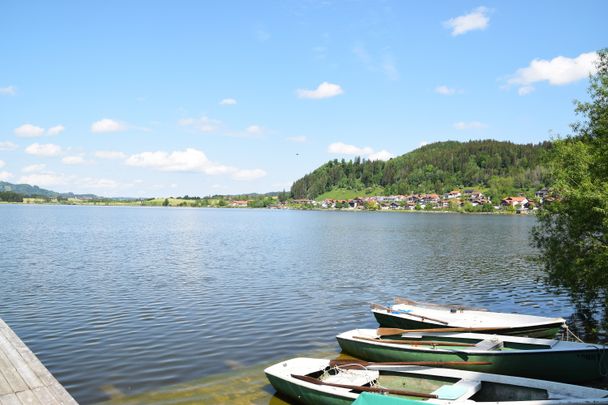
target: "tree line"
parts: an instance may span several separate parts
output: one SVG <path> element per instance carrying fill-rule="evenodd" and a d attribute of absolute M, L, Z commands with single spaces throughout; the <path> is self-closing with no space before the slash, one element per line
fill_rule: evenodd
<path fill-rule="evenodd" d="M 504 197 L 503 193 L 542 188 L 551 182 L 549 172 L 543 164 L 543 158 L 551 148 L 551 142 L 524 145 L 492 140 L 463 142 L 452 141 L 433 143 L 387 161 L 371 161 L 358 157 L 352 160 L 332 160 L 293 183 L 291 190 L 291 198 L 314 198 L 335 188 L 343 188 L 353 190 L 362 190 L 369 187 L 383 187 L 385 195 L 420 193 L 443 193 L 459 187 L 484 187 L 497 194 L 498 198 Z"/>

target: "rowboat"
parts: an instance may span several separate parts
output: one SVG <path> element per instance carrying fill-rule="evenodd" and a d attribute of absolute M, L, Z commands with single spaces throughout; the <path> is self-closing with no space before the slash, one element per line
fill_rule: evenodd
<path fill-rule="evenodd" d="M 388 336 L 379 336 L 377 329 L 357 329 L 337 335 L 338 343 L 344 352 L 361 359 L 371 361 L 430 361 L 445 362 L 458 361 L 487 362 L 492 364 L 484 365 L 458 365 L 449 367 L 462 368 L 468 370 L 573 383 L 593 380 L 604 376 L 608 371 L 608 354 L 605 347 L 601 345 L 546 339 L 472 333 L 439 332 L 431 333 L 407 333 Z"/>
<path fill-rule="evenodd" d="M 554 382 L 452 369 L 409 365 L 361 364 L 355 361 L 349 365 L 344 363 L 336 364 L 332 360 L 307 358 L 294 358 L 271 366 L 265 369 L 265 373 L 272 386 L 280 393 L 299 403 L 319 405 L 343 405 L 350 404 L 363 405 L 468 404 L 517 405 L 549 405 L 608 404 L 608 391 Z"/>
<path fill-rule="evenodd" d="M 466 328 L 485 329 L 490 333 L 505 335 L 527 336 L 531 337 L 550 338 L 555 336 L 565 324 L 565 319 L 508 313 L 492 312 L 483 309 L 466 307 L 459 305 L 443 305 L 422 303 L 403 298 L 397 297 L 394 304 L 386 306 L 372 304 L 372 311 L 377 321 L 381 326 L 408 329 L 447 328 Z"/>

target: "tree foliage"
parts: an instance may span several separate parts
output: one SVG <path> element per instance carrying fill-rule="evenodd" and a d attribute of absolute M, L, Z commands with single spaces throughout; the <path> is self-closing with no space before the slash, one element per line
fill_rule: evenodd
<path fill-rule="evenodd" d="M 23 195 L 17 193 L 12 191 L 0 191 L 0 201 L 11 202 L 23 202 Z"/>
<path fill-rule="evenodd" d="M 540 259 L 546 272 L 548 281 L 557 286 L 566 287 L 575 298 L 589 302 L 600 298 L 605 299 L 608 286 L 608 49 L 599 52 L 598 72 L 591 76 L 589 90 L 590 102 L 576 102 L 576 112 L 582 119 L 572 125 L 573 134 L 564 139 L 557 140 L 547 158 L 554 178 L 552 190 L 556 200 L 540 209 L 539 220 L 532 233 L 533 241 L 540 250 Z"/>
<path fill-rule="evenodd" d="M 314 198 L 319 195 L 337 188 L 361 190 L 367 187 L 383 187 L 386 194 L 397 194 L 446 192 L 458 187 L 493 186 L 499 192 L 509 193 L 518 190 L 545 186 L 549 180 L 547 171 L 542 165 L 542 156 L 549 147 L 551 143 L 521 145 L 490 140 L 462 142 L 453 141 L 441 142 L 427 145 L 408 153 L 385 162 L 365 160 L 358 158 L 348 161 L 336 159 L 325 164 L 292 184 L 291 195 L 295 198 Z M 504 194 L 496 197 L 502 198 Z"/>

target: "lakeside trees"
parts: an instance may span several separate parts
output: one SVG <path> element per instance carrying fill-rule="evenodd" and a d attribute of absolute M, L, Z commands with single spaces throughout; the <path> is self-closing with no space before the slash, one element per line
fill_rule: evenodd
<path fill-rule="evenodd" d="M 548 157 L 548 163 L 554 177 L 552 189 L 555 201 L 544 206 L 539 212 L 538 225 L 533 229 L 532 239 L 540 251 L 540 260 L 546 272 L 548 281 L 553 285 L 566 288 L 576 301 L 586 304 L 601 303 L 606 309 L 608 286 L 608 49 L 599 51 L 598 72 L 590 77 L 589 102 L 576 102 L 576 111 L 582 119 L 572 125 L 573 134 L 566 138 L 557 140 Z"/>
<path fill-rule="evenodd" d="M 23 195 L 17 193 L 12 191 L 0 191 L 0 201 L 9 202 L 23 202 Z"/>

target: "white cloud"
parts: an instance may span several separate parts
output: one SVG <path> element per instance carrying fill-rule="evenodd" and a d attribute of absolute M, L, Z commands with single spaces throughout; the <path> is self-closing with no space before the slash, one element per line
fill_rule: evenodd
<path fill-rule="evenodd" d="M 457 36 L 473 30 L 483 30 L 487 28 L 490 20 L 488 14 L 489 10 L 485 7 L 478 7 L 468 14 L 456 17 L 448 20 L 443 23 L 444 27 L 452 30 L 451 35 L 453 36 Z"/>
<path fill-rule="evenodd" d="M 62 125 L 58 125 L 52 127 L 47 130 L 47 134 L 50 135 L 57 135 L 64 131 L 65 129 L 66 128 Z"/>
<path fill-rule="evenodd" d="M 456 93 L 458 91 L 454 88 L 451 88 L 445 85 L 440 85 L 442 86 L 438 86 L 435 88 L 435 92 L 442 95 L 452 95 Z"/>
<path fill-rule="evenodd" d="M 264 170 L 260 169 L 252 169 L 248 170 L 238 170 L 232 174 L 232 178 L 236 180 L 243 181 L 247 181 L 257 179 L 266 176 L 267 173 Z"/>
<path fill-rule="evenodd" d="M 345 144 L 341 142 L 337 142 L 329 145 L 328 150 L 329 153 L 345 155 L 353 155 L 365 157 L 370 160 L 387 160 L 395 156 L 386 150 L 382 150 L 376 153 L 371 147 L 358 147 L 354 145 Z"/>
<path fill-rule="evenodd" d="M 0 181 L 7 181 L 14 175 L 10 172 L 6 171 L 0 171 Z"/>
<path fill-rule="evenodd" d="M 255 125 L 251 125 L 246 128 L 246 132 L 249 134 L 254 135 L 259 135 L 263 133 L 263 129 L 261 126 Z"/>
<path fill-rule="evenodd" d="M 291 137 L 287 137 L 286 139 L 291 142 L 298 143 L 303 143 L 307 142 L 307 137 L 305 136 L 293 136 Z"/>
<path fill-rule="evenodd" d="M 28 175 L 19 177 L 19 183 L 34 185 L 45 187 L 61 185 L 65 185 L 67 183 L 67 179 L 63 175 L 57 174 L 50 172 L 45 173 L 35 173 Z"/>
<path fill-rule="evenodd" d="M 116 181 L 108 179 L 101 178 L 101 179 L 86 177 L 78 181 L 82 187 L 94 189 L 111 189 L 116 188 L 120 186 Z"/>
<path fill-rule="evenodd" d="M 127 128 L 125 124 L 109 118 L 105 118 L 98 121 L 92 123 L 90 128 L 91 132 L 96 133 L 107 133 L 118 132 L 126 130 Z"/>
<path fill-rule="evenodd" d="M 382 150 L 368 155 L 368 159 L 373 161 L 378 160 L 386 161 L 396 156 L 386 150 Z"/>
<path fill-rule="evenodd" d="M 44 170 L 46 166 L 45 164 L 34 164 L 24 167 L 22 170 L 22 172 L 27 173 L 31 173 L 40 172 Z"/>
<path fill-rule="evenodd" d="M 52 136 L 53 135 L 57 135 L 65 130 L 65 127 L 62 125 L 57 125 L 52 127 L 45 131 L 45 129 L 41 127 L 35 125 L 29 124 L 24 124 L 19 127 L 14 129 L 15 134 L 20 137 L 39 137 L 45 134 Z"/>
<path fill-rule="evenodd" d="M 518 95 L 526 95 L 534 91 L 533 84 L 539 82 L 546 81 L 551 85 L 565 85 L 586 78 L 597 71 L 597 64 L 599 57 L 595 51 L 581 54 L 575 58 L 570 58 L 562 56 L 558 56 L 550 60 L 535 59 L 530 63 L 528 67 L 518 69 L 507 81 L 507 85 L 512 85 L 519 86 L 518 91 Z"/>
<path fill-rule="evenodd" d="M 68 165 L 80 165 L 86 163 L 85 159 L 83 157 L 79 156 L 67 156 L 63 158 L 62 159 L 62 163 Z"/>
<path fill-rule="evenodd" d="M 11 95 L 11 96 L 16 94 L 16 88 L 13 86 L 8 86 L 6 87 L 0 87 L 0 94 L 3 95 Z"/>
<path fill-rule="evenodd" d="M 523 86 L 518 89 L 518 94 L 524 96 L 522 95 L 526 95 L 531 93 L 536 89 L 532 86 Z"/>
<path fill-rule="evenodd" d="M 18 148 L 18 145 L 17 145 L 12 142 L 8 141 L 3 141 L 5 142 L 0 142 L 0 151 L 10 151 L 14 150 Z"/>
<path fill-rule="evenodd" d="M 487 128 L 487 125 L 477 121 L 465 122 L 460 121 L 462 122 L 457 122 L 453 124 L 453 127 L 458 130 L 479 129 Z"/>
<path fill-rule="evenodd" d="M 96 157 L 104 159 L 123 159 L 127 157 L 127 156 L 124 152 L 116 151 L 96 151 L 95 154 Z"/>
<path fill-rule="evenodd" d="M 35 143 L 28 146 L 25 150 L 26 153 L 37 156 L 50 157 L 57 156 L 62 153 L 61 147 L 59 145 L 51 144 L 41 144 Z"/>
<path fill-rule="evenodd" d="M 178 125 L 183 126 L 190 126 L 199 131 L 204 133 L 208 133 L 213 132 L 219 129 L 221 122 L 217 120 L 210 118 L 206 116 L 203 116 L 199 118 L 186 118 L 178 120 Z"/>
<path fill-rule="evenodd" d="M 419 143 L 419 147 L 425 146 L 429 144 L 429 142 L 427 141 L 422 141 Z"/>
<path fill-rule="evenodd" d="M 19 127 L 14 129 L 14 132 L 17 136 L 22 137 L 38 137 L 44 135 L 45 129 L 31 124 L 24 124 Z"/>
<path fill-rule="evenodd" d="M 152 152 L 144 152 L 132 155 L 124 162 L 131 166 L 148 168 L 170 172 L 198 172 L 210 175 L 230 175 L 237 180 L 249 180 L 265 176 L 266 172 L 260 169 L 250 169 L 244 170 L 210 161 L 202 151 L 192 148 L 188 148 L 183 151 L 175 151 L 170 153 L 162 151 Z"/>
<path fill-rule="evenodd" d="M 352 145 L 345 144 L 341 142 L 337 142 L 329 145 L 328 150 L 329 153 L 337 154 L 354 155 L 358 155 L 362 156 L 367 155 L 374 153 L 373 149 L 369 147 L 359 147 Z"/>
<path fill-rule="evenodd" d="M 226 99 L 222 99 L 219 104 L 223 106 L 237 105 L 237 100 L 233 98 L 224 98 Z"/>
<path fill-rule="evenodd" d="M 3 160 L 0 160 L 0 168 L 3 168 L 6 164 Z"/>
<path fill-rule="evenodd" d="M 338 85 L 327 82 L 323 82 L 314 90 L 298 89 L 296 92 L 299 98 L 310 99 L 318 99 L 329 98 L 337 96 L 343 94 L 343 89 Z"/>

